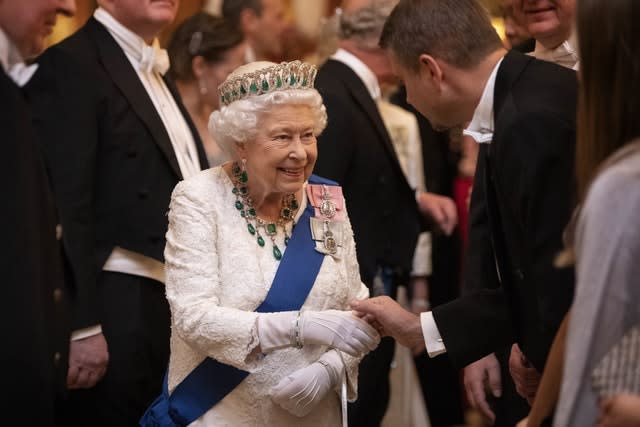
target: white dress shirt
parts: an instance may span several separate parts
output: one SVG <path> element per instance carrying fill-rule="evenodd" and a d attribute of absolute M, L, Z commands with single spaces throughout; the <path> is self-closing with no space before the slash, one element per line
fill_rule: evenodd
<path fill-rule="evenodd" d="M 21 87 L 25 85 L 37 70 L 38 64 L 26 65 L 22 56 L 17 48 L 4 31 L 0 27 L 0 65 L 4 70 L 17 85 Z"/>
<path fill-rule="evenodd" d="M 135 70 L 161 119 L 170 138 L 183 178 L 187 178 L 196 174 L 200 171 L 200 166 L 195 141 L 186 121 L 162 77 L 169 67 L 168 57 L 165 51 L 159 48 L 159 41 L 155 38 L 152 46 L 147 45 L 142 38 L 121 24 L 104 9 L 98 8 L 94 14 L 95 19 L 104 25 L 124 52 Z M 153 57 L 157 57 L 155 63 Z"/>
<path fill-rule="evenodd" d="M 168 134 L 177 159 L 181 174 L 185 179 L 194 175 L 200 171 L 200 165 L 196 145 L 188 125 L 177 104 L 161 76 L 169 69 L 169 61 L 165 50 L 160 49 L 158 40 L 154 39 L 153 44 L 149 45 L 139 36 L 121 24 L 104 9 L 98 8 L 94 14 L 95 19 L 103 24 L 124 52 L 137 74 L 161 119 Z M 111 271 L 146 277 L 164 283 L 164 266 L 162 262 L 138 253 L 116 246 L 103 266 L 103 271 Z"/>
<path fill-rule="evenodd" d="M 463 131 L 464 135 L 470 136 L 478 143 L 491 143 L 493 137 L 494 127 L 494 115 L 493 107 L 494 101 L 495 83 L 498 70 L 503 60 L 502 57 L 495 66 L 486 84 L 477 107 L 474 112 L 472 119 L 466 129 Z"/>
<path fill-rule="evenodd" d="M 503 61 L 503 57 L 497 63 L 491 73 L 487 81 L 478 105 L 475 110 L 471 121 L 468 126 L 463 132 L 466 135 L 470 136 L 478 143 L 491 143 L 493 137 L 494 127 L 494 109 L 493 111 L 495 83 L 498 70 Z M 421 313 L 420 318 L 422 329 L 428 356 L 433 357 L 446 352 L 446 348 L 431 311 Z"/>
<path fill-rule="evenodd" d="M 536 42 L 535 48 L 531 55 L 538 59 L 539 59 L 555 63 L 562 66 L 576 70 L 579 70 L 579 59 L 576 47 L 577 45 L 576 35 L 574 32 L 567 41 L 565 41 L 554 49 L 546 49 L 541 43 Z"/>
<path fill-rule="evenodd" d="M 367 89 L 372 99 L 377 103 L 381 97 L 381 90 L 377 78 L 371 69 L 363 62 L 358 58 L 349 52 L 341 48 L 340 47 L 331 57 L 331 59 L 341 62 L 348 66 L 361 80 Z"/>

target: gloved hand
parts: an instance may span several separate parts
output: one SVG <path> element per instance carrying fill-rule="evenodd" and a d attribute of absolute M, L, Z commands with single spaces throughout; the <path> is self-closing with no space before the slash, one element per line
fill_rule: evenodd
<path fill-rule="evenodd" d="M 317 361 L 306 367 L 295 371 L 281 380 L 272 390 L 272 400 L 281 407 L 297 417 L 305 416 L 325 397 L 328 392 L 338 385 L 343 371 L 343 365 L 341 357 L 334 349 L 323 354 Z"/>
<path fill-rule="evenodd" d="M 377 331 L 364 321 L 352 315 L 350 311 L 330 310 L 323 311 L 284 312 L 259 314 L 257 324 L 261 350 L 265 352 L 289 346 L 301 346 L 305 344 L 315 344 L 331 346 L 355 357 L 360 357 L 377 347 L 380 337 Z"/>

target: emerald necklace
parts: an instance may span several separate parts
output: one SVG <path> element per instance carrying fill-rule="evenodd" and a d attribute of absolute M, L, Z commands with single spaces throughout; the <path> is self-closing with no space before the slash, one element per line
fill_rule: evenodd
<path fill-rule="evenodd" d="M 263 237 L 262 232 L 268 236 L 272 243 L 272 254 L 277 261 L 282 260 L 282 252 L 276 243 L 275 239 L 278 225 L 283 229 L 285 238 L 284 241 L 285 247 L 291 238 L 286 229 L 286 224 L 293 220 L 299 207 L 298 201 L 293 193 L 286 195 L 283 199 L 279 218 L 274 222 L 266 221 L 257 216 L 257 212 L 252 203 L 247 186 L 248 178 L 247 172 L 236 162 L 232 165 L 233 183 L 234 187 L 232 191 L 235 196 L 235 208 L 239 211 L 241 216 L 245 219 L 248 231 L 252 236 L 256 236 L 256 242 L 261 247 L 265 247 L 265 240 Z"/>

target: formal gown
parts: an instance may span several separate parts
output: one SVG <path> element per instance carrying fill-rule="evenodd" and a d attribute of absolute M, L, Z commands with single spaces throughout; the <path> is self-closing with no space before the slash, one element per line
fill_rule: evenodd
<path fill-rule="evenodd" d="M 256 237 L 248 232 L 246 223 L 235 206 L 236 198 L 232 192 L 233 183 L 220 166 L 205 171 L 180 183 L 173 192 L 169 218 L 170 223 L 165 253 L 166 265 L 166 288 L 172 314 L 171 352 L 169 370 L 169 393 L 207 356 L 249 372 L 249 376 L 215 406 L 189 425 L 193 427 L 217 426 L 338 426 L 341 418 L 339 387 L 329 392 L 307 416 L 298 419 L 271 401 L 271 389 L 285 376 L 314 362 L 327 350 L 327 346 L 307 345 L 300 349 L 289 347 L 256 358 L 248 357 L 258 342 L 255 310 L 265 298 L 279 265 L 272 253 L 270 240 L 266 235 L 264 248 L 257 244 Z M 336 256 L 326 255 L 314 285 L 301 310 L 349 309 L 349 301 L 368 297 L 368 289 L 361 283 L 350 222 L 345 219 L 341 245 Z M 349 399 L 355 399 L 358 360 L 343 353 L 349 377 Z M 279 226 L 275 241 L 285 253 L 284 233 Z M 295 222 L 305 208 L 307 200 L 304 194 Z"/>

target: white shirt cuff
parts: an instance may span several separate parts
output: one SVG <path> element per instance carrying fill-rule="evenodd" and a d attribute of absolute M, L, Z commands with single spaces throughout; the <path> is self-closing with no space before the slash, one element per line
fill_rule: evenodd
<path fill-rule="evenodd" d="M 420 318 L 423 335 L 428 355 L 432 358 L 441 354 L 446 353 L 446 349 L 441 336 L 434 319 L 431 311 L 420 313 Z"/>
<path fill-rule="evenodd" d="M 71 341 L 75 341 L 90 337 L 98 334 L 102 333 L 101 325 L 96 325 L 90 327 L 79 329 L 72 332 L 71 337 Z"/>

